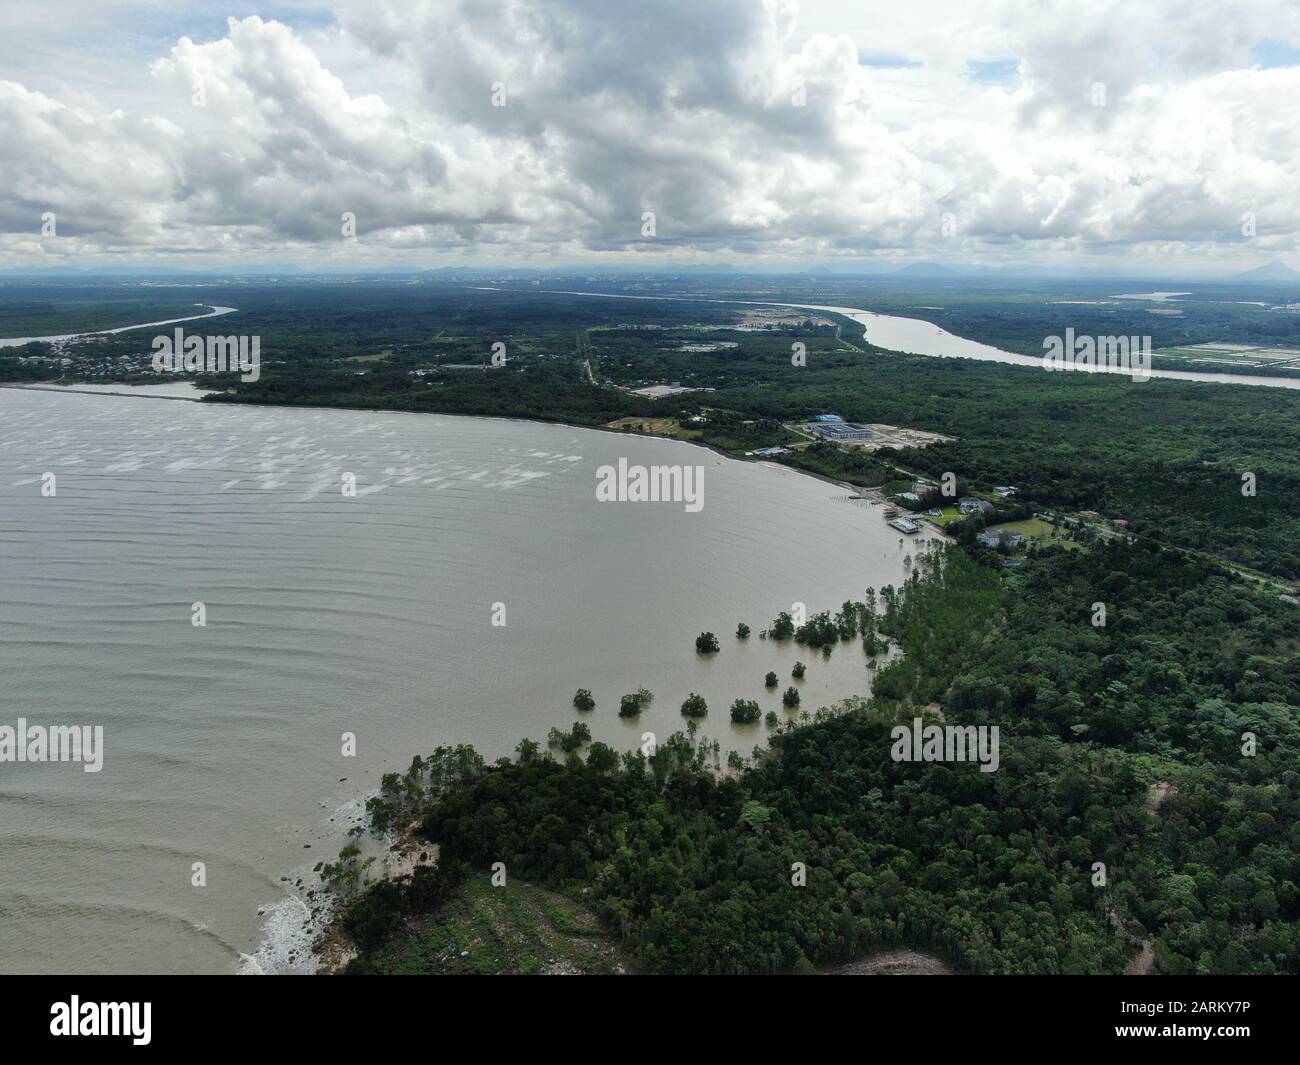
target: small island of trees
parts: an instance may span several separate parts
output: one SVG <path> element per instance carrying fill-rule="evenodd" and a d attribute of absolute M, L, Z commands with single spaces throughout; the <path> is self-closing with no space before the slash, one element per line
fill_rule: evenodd
<path fill-rule="evenodd" d="M 573 706 L 581 711 L 590 711 L 596 706 L 595 701 L 590 690 L 579 688 L 576 693 L 573 700 Z"/>
<path fill-rule="evenodd" d="M 695 644 L 697 653 L 717 653 L 720 649 L 719 644 L 715 635 L 711 632 L 706 631 L 697 636 Z"/>
<path fill-rule="evenodd" d="M 620 703 L 619 716 L 624 718 L 638 716 L 644 708 L 652 702 L 653 694 L 642 686 L 636 692 L 625 694 L 622 698 Z"/>
<path fill-rule="evenodd" d="M 690 717 L 704 717 L 707 713 L 707 704 L 705 699 L 701 695 L 691 692 L 681 706 L 681 712 L 683 716 Z"/>
<path fill-rule="evenodd" d="M 736 699 L 730 709 L 730 716 L 733 723 L 746 724 L 757 722 L 761 718 L 762 713 L 758 703 L 752 700 Z"/>

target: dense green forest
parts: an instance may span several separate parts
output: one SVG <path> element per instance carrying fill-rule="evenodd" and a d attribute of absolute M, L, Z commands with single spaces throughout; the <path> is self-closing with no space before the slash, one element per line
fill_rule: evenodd
<path fill-rule="evenodd" d="M 464 749 L 443 749 L 386 782 L 370 810 L 380 824 L 419 818 L 423 835 L 442 846 L 442 871 L 363 891 L 344 916 L 362 948 L 350 971 L 381 972 L 400 954 L 410 915 L 438 908 L 461 870 L 503 863 L 512 875 L 586 897 L 647 972 L 800 972 L 885 946 L 908 945 L 938 952 L 967 971 L 987 973 L 1118 973 L 1149 942 L 1157 971 L 1171 973 L 1296 973 L 1300 968 L 1300 735 L 1300 613 L 1220 569 L 1149 542 L 1097 544 L 1085 552 L 1044 551 L 1009 577 L 951 547 L 942 558 L 925 557 L 903 589 L 883 589 L 876 624 L 905 654 L 880 671 L 875 694 L 776 731 L 768 753 L 738 775 L 718 779 L 688 737 L 678 734 L 653 754 L 556 761 L 521 743 L 521 758 L 488 766 Z M 989 774 L 970 764 L 897 762 L 890 755 L 890 727 L 933 699 L 947 721 L 1001 726 L 1001 765 Z M 1105 626 L 1093 625 L 1098 601 L 1109 604 Z"/>

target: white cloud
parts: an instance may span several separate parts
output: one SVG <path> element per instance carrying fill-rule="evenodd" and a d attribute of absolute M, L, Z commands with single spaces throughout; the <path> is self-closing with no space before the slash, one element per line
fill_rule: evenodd
<path fill-rule="evenodd" d="M 617 257 L 819 260 L 867 254 L 977 261 L 1079 255 L 1103 246 L 1135 257 L 1242 260 L 1294 253 L 1300 225 L 1300 188 L 1293 179 L 1300 150 L 1300 68 L 1251 69 L 1251 50 L 1260 40 L 1300 41 L 1300 13 L 1284 2 L 1043 4 L 921 2 L 889 8 L 751 0 L 664 0 L 640 6 L 596 0 L 340 0 L 334 23 L 231 19 L 219 36 L 173 38 L 145 64 L 123 62 L 105 86 L 106 56 L 80 38 L 66 46 L 99 75 L 83 84 L 0 83 L 1 256 L 8 264 L 164 256 L 413 264 L 461 256 L 538 262 Z M 1004 84 L 982 84 L 969 76 L 969 63 L 1012 58 L 1019 76 Z M 1255 212 L 1259 235 L 1248 243 L 1239 230 L 1242 212 Z M 57 213 L 58 238 L 39 237 L 41 212 Z M 340 215 L 355 213 L 359 240 L 343 241 Z M 863 65 L 862 54 L 896 56 L 908 65 Z M 656 213 L 656 238 L 641 238 L 642 213 Z M 943 235 L 944 212 L 956 218 L 956 234 Z M 506 106 L 494 106 L 494 86 L 504 86 Z"/>

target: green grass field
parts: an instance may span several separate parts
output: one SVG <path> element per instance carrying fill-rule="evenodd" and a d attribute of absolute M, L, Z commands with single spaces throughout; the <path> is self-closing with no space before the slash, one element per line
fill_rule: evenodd
<path fill-rule="evenodd" d="M 1029 539 L 1045 539 L 1064 534 L 1064 530 L 1060 530 L 1049 522 L 1039 518 L 1032 518 L 1006 523 L 998 527 L 1014 531 L 1019 531 Z"/>
<path fill-rule="evenodd" d="M 936 517 L 930 517 L 927 519 L 942 527 L 955 520 L 963 516 L 955 506 L 947 506 L 942 508 L 942 512 L 940 516 Z"/>
<path fill-rule="evenodd" d="M 1041 544 L 1054 543 L 1071 550 L 1082 550 L 1083 545 L 1068 538 L 1067 530 L 1042 519 L 1037 517 L 1003 524 L 997 527 L 1021 532 L 1027 540 Z"/>

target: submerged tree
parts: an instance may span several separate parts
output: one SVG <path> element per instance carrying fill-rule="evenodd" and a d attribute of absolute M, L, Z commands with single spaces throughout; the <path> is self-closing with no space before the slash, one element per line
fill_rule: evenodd
<path fill-rule="evenodd" d="M 795 632 L 795 627 L 792 615 L 788 612 L 782 611 L 767 631 L 772 638 L 778 640 L 787 640 L 793 637 Z"/>
<path fill-rule="evenodd" d="M 566 733 L 555 727 L 550 728 L 548 735 L 548 747 L 558 748 L 567 753 L 572 753 L 576 751 L 584 744 L 590 742 L 591 738 L 590 728 L 584 722 L 575 722 L 570 731 Z"/>
<path fill-rule="evenodd" d="M 681 706 L 681 712 L 684 716 L 692 718 L 705 716 L 707 713 L 707 704 L 704 698 L 698 694 L 691 692 Z"/>
<path fill-rule="evenodd" d="M 794 638 L 798 643 L 819 647 L 837 642 L 841 637 L 841 627 L 831 618 L 831 614 L 827 611 L 818 613 L 811 618 L 795 632 Z"/>
<path fill-rule="evenodd" d="M 715 635 L 711 632 L 702 632 L 696 639 L 695 645 L 697 653 L 717 653 L 720 649 L 719 644 Z"/>
<path fill-rule="evenodd" d="M 620 701 L 619 717 L 633 717 L 638 716 L 644 707 L 650 704 L 653 698 L 652 694 L 645 688 L 639 688 L 636 692 L 625 694 Z"/>

